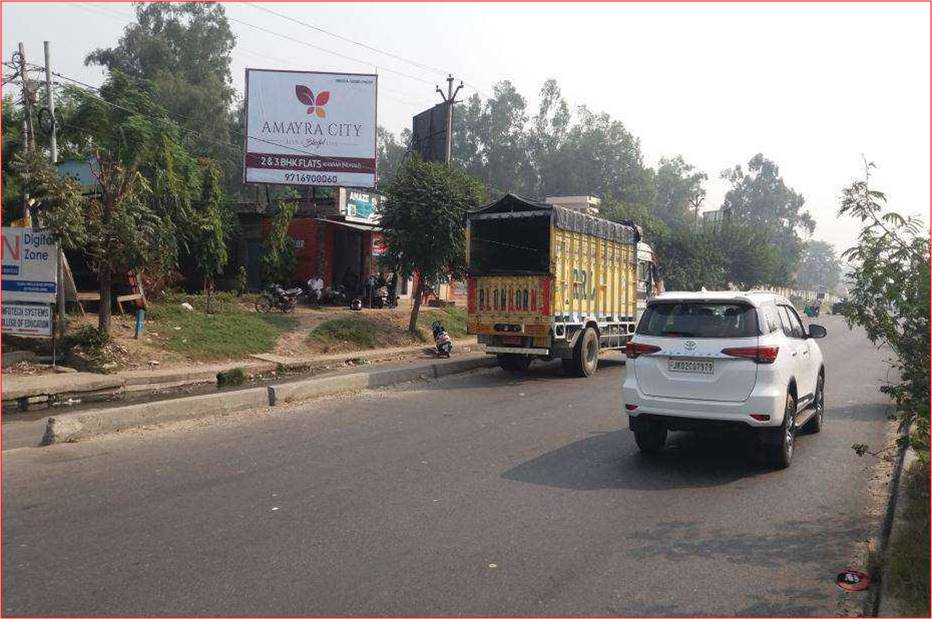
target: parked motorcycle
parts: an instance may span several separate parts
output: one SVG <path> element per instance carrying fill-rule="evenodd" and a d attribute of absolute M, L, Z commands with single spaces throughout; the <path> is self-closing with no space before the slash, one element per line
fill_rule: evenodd
<path fill-rule="evenodd" d="M 431 326 L 437 352 L 439 356 L 446 357 L 450 357 L 453 347 L 452 339 L 443 326 L 441 321 L 439 320 L 433 322 Z"/>
<path fill-rule="evenodd" d="M 286 290 L 277 284 L 272 284 L 261 293 L 259 298 L 255 304 L 256 311 L 262 313 L 268 313 L 274 308 L 278 308 L 284 313 L 289 313 L 293 311 L 302 292 L 302 288 L 291 288 Z"/>
<path fill-rule="evenodd" d="M 335 287 L 327 287 L 324 291 L 323 302 L 332 305 L 345 306 L 348 302 L 348 298 L 343 286 L 337 286 Z"/>

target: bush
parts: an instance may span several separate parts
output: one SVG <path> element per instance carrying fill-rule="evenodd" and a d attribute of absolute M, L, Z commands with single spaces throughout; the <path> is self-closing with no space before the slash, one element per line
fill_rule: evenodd
<path fill-rule="evenodd" d="M 856 182 L 844 190 L 840 213 L 859 218 L 863 226 L 858 238 L 858 245 L 842 254 L 853 266 L 848 284 L 850 292 L 845 314 L 848 323 L 862 326 L 871 342 L 877 345 L 886 344 L 895 355 L 891 362 L 900 381 L 884 385 L 879 389 L 893 398 L 902 427 L 912 427 L 911 442 L 924 460 L 929 458 L 930 374 L 930 244 L 927 226 L 921 220 L 903 217 L 893 212 L 884 212 L 885 197 L 882 193 L 869 188 L 866 180 Z"/>
<path fill-rule="evenodd" d="M 217 372 L 217 384 L 218 388 L 241 385 L 246 381 L 247 377 L 245 370 L 241 367 L 237 367 L 226 371 Z"/>
<path fill-rule="evenodd" d="M 100 332 L 97 328 L 87 325 L 66 336 L 65 341 L 65 347 L 69 349 L 76 347 L 80 347 L 87 350 L 96 349 L 101 349 L 109 343 L 110 339 L 108 334 Z"/>

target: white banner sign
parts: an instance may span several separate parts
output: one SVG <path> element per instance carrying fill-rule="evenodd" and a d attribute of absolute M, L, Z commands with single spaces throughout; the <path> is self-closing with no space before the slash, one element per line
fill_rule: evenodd
<path fill-rule="evenodd" d="M 51 305 L 29 305 L 4 302 L 2 306 L 2 329 L 4 333 L 24 335 L 43 336 L 51 336 L 52 330 L 52 316 Z"/>
<path fill-rule="evenodd" d="M 55 302 L 57 277 L 57 258 L 58 246 L 49 232 L 30 228 L 22 228 L 2 227 L 2 292 L 4 301 L 15 301 L 45 303 Z"/>
<path fill-rule="evenodd" d="M 244 182 L 322 186 L 374 187 L 376 178 L 377 75 L 250 69 L 246 69 L 246 144 L 244 166 Z"/>

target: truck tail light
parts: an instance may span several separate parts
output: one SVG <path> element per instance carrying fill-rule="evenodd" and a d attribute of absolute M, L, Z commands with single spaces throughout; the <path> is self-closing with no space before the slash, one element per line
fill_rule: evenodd
<path fill-rule="evenodd" d="M 659 346 L 637 343 L 630 341 L 626 344 L 625 352 L 627 357 L 633 359 L 644 354 L 652 354 L 660 351 L 661 349 Z"/>
<path fill-rule="evenodd" d="M 774 363 L 778 355 L 779 347 L 773 346 L 752 346 L 750 347 L 738 347 L 722 349 L 722 353 L 732 357 L 745 358 L 750 359 L 760 364 L 770 364 Z"/>

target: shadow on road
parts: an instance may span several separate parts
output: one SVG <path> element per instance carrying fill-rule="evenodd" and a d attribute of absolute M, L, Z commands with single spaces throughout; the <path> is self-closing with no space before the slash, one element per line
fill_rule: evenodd
<path fill-rule="evenodd" d="M 722 436 L 687 433 L 672 433 L 666 449 L 659 455 L 650 457 L 637 452 L 630 431 L 628 429 L 596 434 L 546 453 L 506 471 L 501 477 L 514 481 L 578 490 L 627 489 L 664 491 L 673 488 L 716 486 L 768 472 L 753 461 L 752 443 L 737 436 Z"/>

